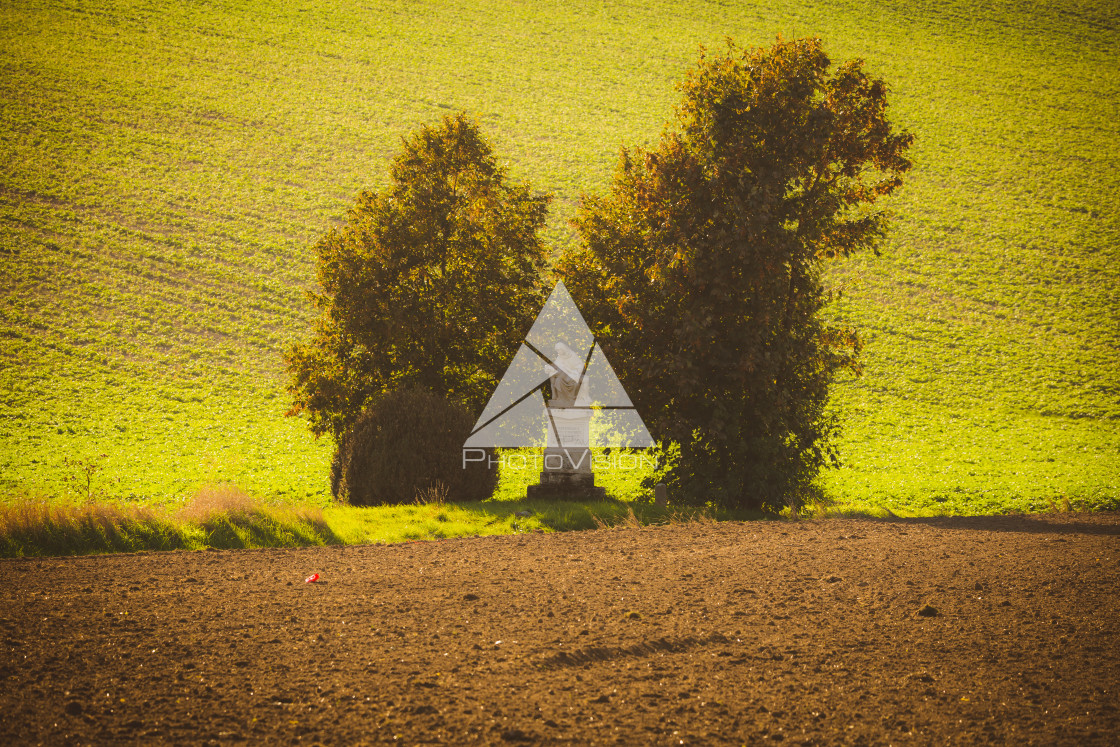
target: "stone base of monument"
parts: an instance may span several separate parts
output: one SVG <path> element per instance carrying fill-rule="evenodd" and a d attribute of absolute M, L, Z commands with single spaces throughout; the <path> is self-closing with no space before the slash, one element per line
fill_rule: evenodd
<path fill-rule="evenodd" d="M 594 485 L 594 474 L 588 473 L 557 471 L 543 471 L 540 476 L 541 483 L 527 486 L 527 499 L 587 501 L 591 500 L 604 500 L 606 496 L 605 488 Z"/>
<path fill-rule="evenodd" d="M 545 449 L 539 484 L 527 486 L 527 498 L 532 499 L 585 501 L 590 500 L 602 500 L 606 498 L 605 488 L 594 485 L 594 475 L 591 469 L 591 451 L 585 448 L 564 448 L 550 447 Z"/>

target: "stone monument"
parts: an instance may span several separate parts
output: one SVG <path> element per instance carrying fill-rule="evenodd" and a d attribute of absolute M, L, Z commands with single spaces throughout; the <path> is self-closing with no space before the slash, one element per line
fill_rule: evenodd
<path fill-rule="evenodd" d="M 590 444 L 591 399 L 587 380 L 583 375 L 584 361 L 562 341 L 555 345 L 556 356 L 553 361 L 556 372 L 549 379 L 552 396 L 547 403 L 548 427 L 547 444 L 544 450 L 539 484 L 527 486 L 527 498 L 587 500 L 600 500 L 605 498 L 605 489 L 594 485 Z"/>

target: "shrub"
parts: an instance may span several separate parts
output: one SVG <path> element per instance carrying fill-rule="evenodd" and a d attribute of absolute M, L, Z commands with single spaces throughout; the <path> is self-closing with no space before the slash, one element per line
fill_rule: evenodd
<path fill-rule="evenodd" d="M 420 495 L 440 494 L 457 501 L 480 501 L 490 497 L 497 485 L 498 472 L 483 462 L 472 462 L 464 469 L 462 461 L 462 445 L 471 431 L 474 419 L 466 407 L 424 389 L 407 388 L 388 393 L 366 408 L 351 430 L 340 439 L 332 465 L 332 491 L 337 499 L 362 506 L 412 502 Z"/>

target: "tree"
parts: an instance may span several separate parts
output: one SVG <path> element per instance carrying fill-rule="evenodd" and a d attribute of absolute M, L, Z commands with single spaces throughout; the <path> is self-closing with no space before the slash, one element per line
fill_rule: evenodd
<path fill-rule="evenodd" d="M 476 123 L 459 113 L 434 126 L 425 126 L 405 140 L 390 169 L 390 185 L 380 192 L 362 191 L 342 228 L 329 231 L 317 244 L 319 291 L 309 294 L 320 315 L 311 341 L 292 345 L 285 353 L 294 405 L 289 414 L 307 411 L 313 433 L 331 433 L 337 440 L 354 424 L 365 406 L 387 392 L 406 386 L 421 387 L 480 411 L 545 296 L 541 277 L 546 253 L 538 235 L 545 222 L 549 197 L 533 194 L 527 184 L 511 184 Z"/>
<path fill-rule="evenodd" d="M 654 149 L 623 149 L 608 195 L 584 198 L 575 222 L 581 241 L 560 260 L 559 272 L 596 331 L 632 398 L 668 455 L 666 481 L 678 500 L 775 510 L 802 497 L 821 467 L 837 458 L 829 439 L 836 425 L 824 411 L 831 383 L 841 369 L 858 370 L 859 340 L 853 330 L 825 323 L 820 313 L 828 297 L 821 278 L 822 263 L 873 247 L 884 232 L 886 218 L 875 202 L 897 190 L 910 164 L 904 156 L 913 136 L 893 130 L 886 117 L 887 85 L 867 75 L 858 59 L 832 68 L 819 40 L 779 41 L 771 48 L 742 51 L 729 41 L 724 55 L 702 57 L 679 85 L 678 128 L 666 127 Z"/>

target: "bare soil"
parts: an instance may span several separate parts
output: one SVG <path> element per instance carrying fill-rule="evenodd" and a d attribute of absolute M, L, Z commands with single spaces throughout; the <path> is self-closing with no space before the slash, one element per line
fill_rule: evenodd
<path fill-rule="evenodd" d="M 412 742 L 699 744 L 778 742 L 797 744 L 1114 744 L 1120 734 L 1120 514 L 1054 514 L 1026 517 L 730 523 L 322 549 L 167 553 L 0 561 L 0 743 L 330 743 Z"/>

